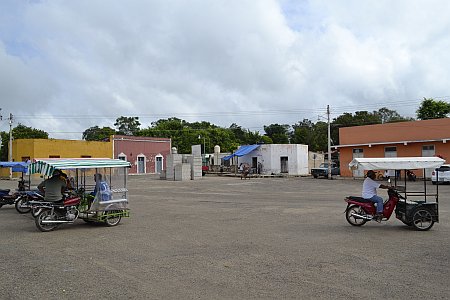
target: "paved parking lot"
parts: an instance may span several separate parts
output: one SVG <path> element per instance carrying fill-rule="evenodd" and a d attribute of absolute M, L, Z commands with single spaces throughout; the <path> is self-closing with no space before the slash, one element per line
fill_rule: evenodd
<path fill-rule="evenodd" d="M 360 228 L 349 226 L 343 213 L 346 206 L 343 196 L 360 193 L 362 180 L 332 180 L 305 178 L 268 178 L 241 180 L 237 178 L 207 177 L 199 181 L 179 182 L 162 181 L 150 176 L 131 176 L 129 184 L 132 215 L 113 228 L 86 224 L 81 220 L 48 233 L 38 232 L 30 215 L 19 215 L 11 205 L 0 208 L 1 244 L 0 269 L 3 278 L 0 299 L 196 299 L 404 299 L 448 299 L 450 295 L 450 212 L 449 186 L 440 186 L 440 222 L 427 232 L 416 232 L 394 218 L 382 224 L 369 223 Z M 12 182 L 0 181 L 1 188 Z"/>

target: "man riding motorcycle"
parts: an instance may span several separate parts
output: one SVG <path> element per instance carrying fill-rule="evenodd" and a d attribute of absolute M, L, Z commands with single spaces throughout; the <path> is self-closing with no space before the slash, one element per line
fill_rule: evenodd
<path fill-rule="evenodd" d="M 52 176 L 39 184 L 38 188 L 44 196 L 44 200 L 50 202 L 56 202 L 61 201 L 63 197 L 63 192 L 67 189 L 67 184 L 65 179 L 61 177 L 61 170 L 54 170 Z"/>
<path fill-rule="evenodd" d="M 377 195 L 377 188 L 388 189 L 391 187 L 379 183 L 375 181 L 376 175 L 372 169 L 367 172 L 367 177 L 364 181 L 362 191 L 362 198 L 363 198 L 372 202 L 377 203 L 376 216 L 375 214 L 374 219 L 380 222 L 383 217 L 383 198 Z"/>

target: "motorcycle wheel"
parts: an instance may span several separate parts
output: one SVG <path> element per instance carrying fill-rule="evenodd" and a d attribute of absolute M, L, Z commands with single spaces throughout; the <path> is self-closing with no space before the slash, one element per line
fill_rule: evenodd
<path fill-rule="evenodd" d="M 357 205 L 352 205 L 348 207 L 346 211 L 346 219 L 348 222 L 350 224 L 354 226 L 360 226 L 364 225 L 367 221 L 367 220 L 355 217 L 351 214 L 366 215 L 368 214 L 363 210 L 361 206 Z"/>
<path fill-rule="evenodd" d="M 15 203 L 15 207 L 17 211 L 21 214 L 25 214 L 30 212 L 31 210 L 31 208 L 27 207 L 22 207 L 22 204 L 28 201 L 26 197 L 20 197 Z"/>
<path fill-rule="evenodd" d="M 432 228 L 434 224 L 432 214 L 429 209 L 425 208 L 421 207 L 423 208 L 418 208 L 413 211 L 413 213 L 412 224 L 415 229 L 421 231 L 426 231 Z"/>
<path fill-rule="evenodd" d="M 119 215 L 114 215 L 112 216 L 108 216 L 105 218 L 105 222 L 106 226 L 111 227 L 115 226 L 119 224 L 121 220 L 121 216 Z M 123 211 L 117 210 L 115 211 L 111 211 L 105 212 L 106 214 L 111 213 L 120 213 Z"/>
<path fill-rule="evenodd" d="M 55 223 L 47 224 L 43 224 L 42 221 L 45 220 L 54 220 L 56 219 L 56 215 L 55 213 L 51 214 L 51 210 L 47 209 L 45 209 L 40 212 L 35 218 L 35 222 L 36 226 L 40 231 L 45 232 L 51 231 L 55 229 L 59 224 Z"/>

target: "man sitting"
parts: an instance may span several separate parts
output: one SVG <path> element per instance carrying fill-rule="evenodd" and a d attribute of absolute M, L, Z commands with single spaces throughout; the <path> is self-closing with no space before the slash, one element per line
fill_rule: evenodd
<path fill-rule="evenodd" d="M 67 187 L 66 181 L 61 177 L 61 170 L 54 170 L 51 177 L 45 180 L 38 185 L 39 190 L 44 196 L 44 200 L 50 202 L 56 202 L 61 201 L 63 197 L 63 193 Z"/>
<path fill-rule="evenodd" d="M 377 194 L 377 188 L 387 189 L 390 187 L 379 183 L 375 181 L 376 175 L 374 171 L 370 170 L 367 173 L 367 178 L 364 180 L 362 192 L 362 198 L 369 200 L 377 204 L 376 215 L 374 216 L 376 221 L 380 222 L 383 216 L 383 199 L 379 196 Z"/>

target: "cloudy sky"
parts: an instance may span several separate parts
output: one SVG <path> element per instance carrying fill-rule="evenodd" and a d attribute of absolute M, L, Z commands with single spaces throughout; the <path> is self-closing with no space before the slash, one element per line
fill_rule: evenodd
<path fill-rule="evenodd" d="M 138 116 L 144 128 L 160 118 L 177 117 L 190 122 L 205 120 L 225 128 L 234 123 L 254 131 L 272 123 L 291 125 L 305 118 L 315 121 L 324 114 L 329 104 L 333 118 L 347 112 L 362 110 L 373 111 L 385 106 L 412 118 L 424 97 L 450 101 L 450 1 L 446 0 L 133 0 L 0 0 L 0 106 L 3 119 L 0 123 L 0 132 L 10 129 L 6 118 L 12 112 L 15 126 L 19 123 L 48 131 L 53 138 L 80 138 L 83 131 L 92 126 L 112 126 L 118 116 Z"/>

